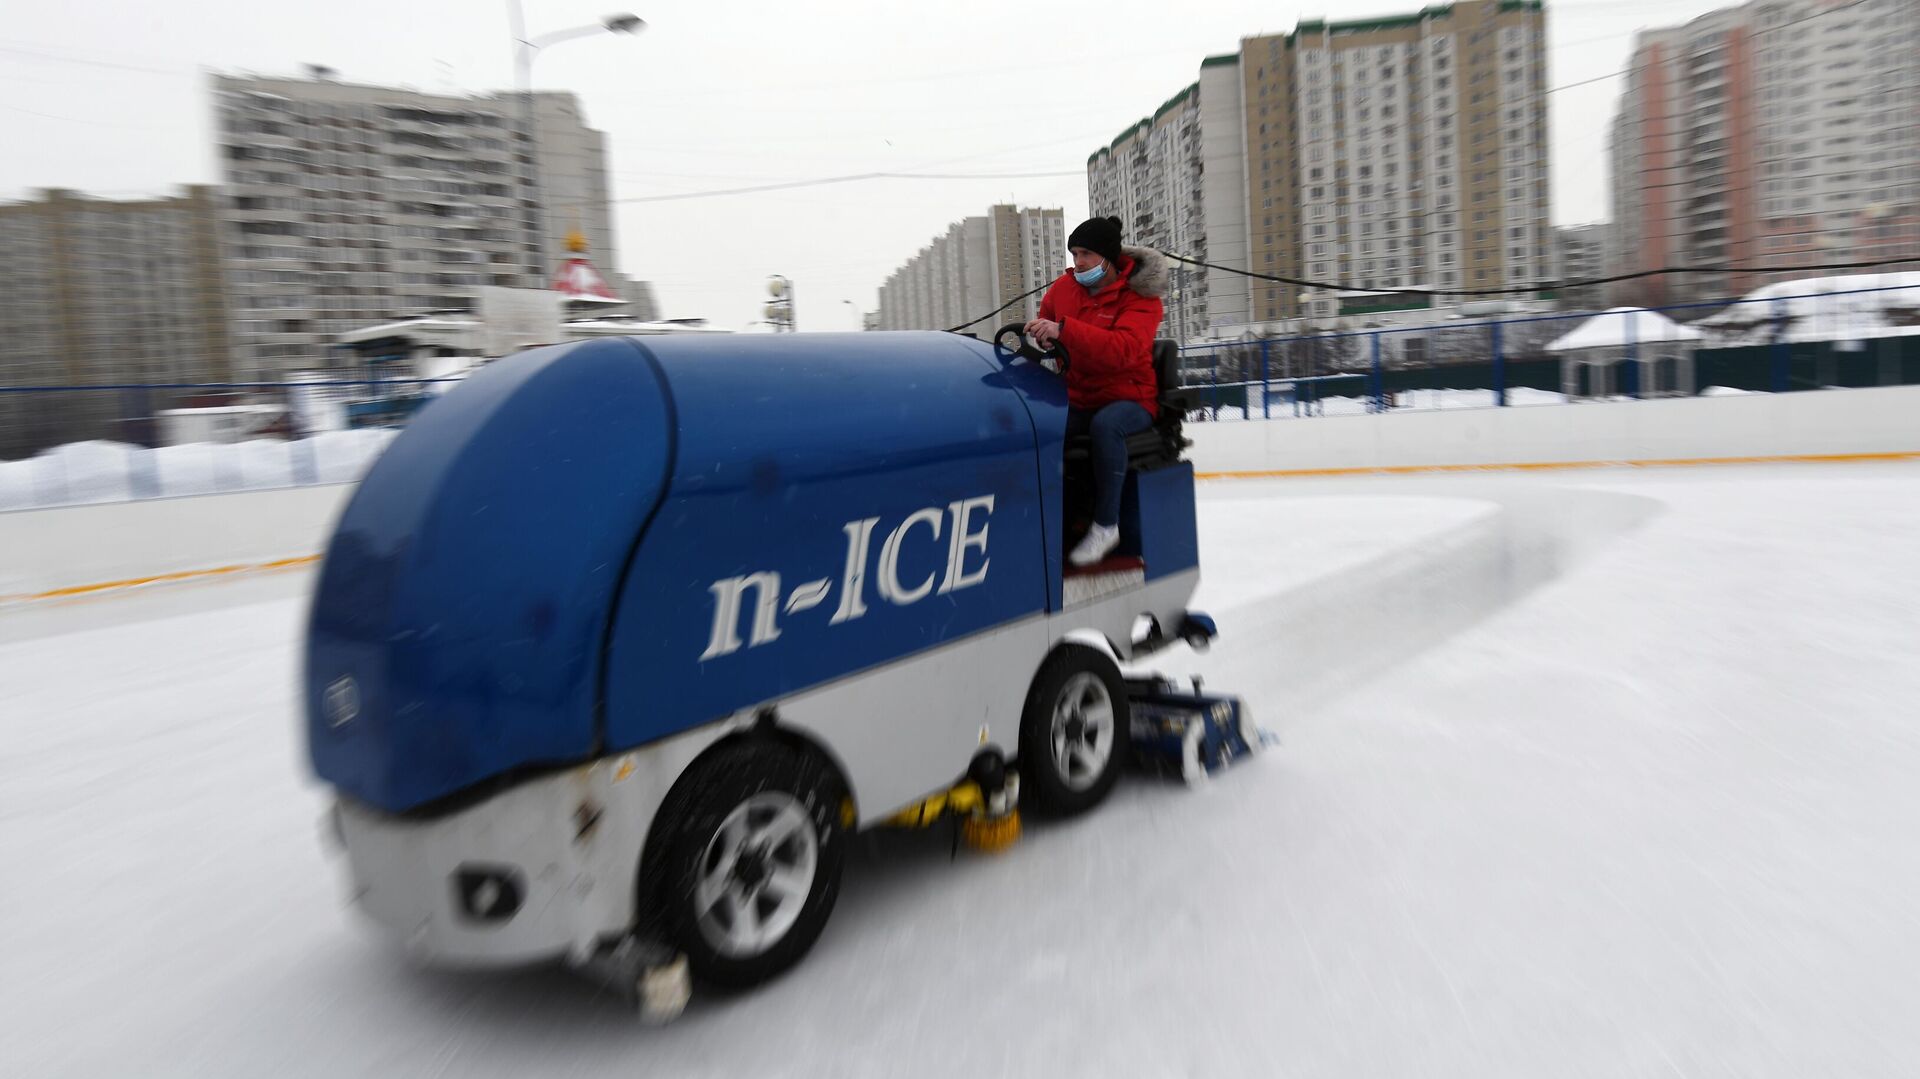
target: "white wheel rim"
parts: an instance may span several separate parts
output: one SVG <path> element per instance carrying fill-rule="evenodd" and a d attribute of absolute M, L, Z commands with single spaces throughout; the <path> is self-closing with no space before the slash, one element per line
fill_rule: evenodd
<path fill-rule="evenodd" d="M 1082 671 L 1069 678 L 1056 697 L 1050 732 L 1056 774 L 1068 789 L 1077 792 L 1088 790 L 1097 783 L 1105 771 L 1113 752 L 1114 736 L 1114 714 L 1113 703 L 1104 682 L 1096 674 Z"/>
<path fill-rule="evenodd" d="M 710 840 L 698 866 L 693 902 L 698 928 L 704 940 L 722 954 L 737 958 L 757 956 L 778 944 L 797 922 L 813 887 L 818 861 L 818 838 L 804 806 L 789 793 L 772 791 L 755 794 L 732 809 Z"/>

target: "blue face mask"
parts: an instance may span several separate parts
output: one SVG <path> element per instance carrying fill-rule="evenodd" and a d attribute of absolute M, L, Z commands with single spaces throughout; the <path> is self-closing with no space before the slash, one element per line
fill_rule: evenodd
<path fill-rule="evenodd" d="M 1074 276 L 1077 282 L 1089 289 L 1094 289 L 1103 281 L 1106 275 L 1106 267 L 1102 264 L 1087 270 L 1076 272 Z"/>

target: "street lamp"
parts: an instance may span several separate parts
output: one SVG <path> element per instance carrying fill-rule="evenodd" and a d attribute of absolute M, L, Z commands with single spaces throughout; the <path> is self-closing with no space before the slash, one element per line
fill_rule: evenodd
<path fill-rule="evenodd" d="M 772 299 L 765 305 L 764 312 L 768 321 L 774 326 L 775 332 L 796 332 L 795 301 L 795 290 L 791 279 L 782 275 L 769 275 L 768 291 Z"/>
<path fill-rule="evenodd" d="M 523 141 L 527 156 L 526 183 L 533 196 L 527 220 L 533 234 L 533 280 L 538 283 L 544 278 L 545 238 L 541 209 L 531 75 L 534 60 L 541 50 L 564 41 L 603 33 L 636 34 L 647 25 L 639 16 L 628 13 L 607 16 L 597 23 L 551 32 L 530 38 L 526 34 L 521 0 L 509 0 L 515 46 L 516 89 L 520 98 Z"/>

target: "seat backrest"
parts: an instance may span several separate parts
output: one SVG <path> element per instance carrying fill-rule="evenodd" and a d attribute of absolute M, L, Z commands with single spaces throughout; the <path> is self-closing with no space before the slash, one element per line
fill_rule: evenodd
<path fill-rule="evenodd" d="M 1151 353 L 1152 364 L 1156 379 L 1156 399 L 1164 404 L 1170 395 L 1179 385 L 1179 350 L 1176 342 L 1168 339 L 1156 339 L 1153 343 Z"/>

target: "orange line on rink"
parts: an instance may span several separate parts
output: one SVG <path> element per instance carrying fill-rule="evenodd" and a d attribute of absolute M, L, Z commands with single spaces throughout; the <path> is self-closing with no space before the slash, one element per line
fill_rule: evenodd
<path fill-rule="evenodd" d="M 1779 463 L 1852 463 L 1920 460 L 1920 451 L 1899 452 L 1718 457 L 1712 458 L 1600 460 L 1594 461 L 1494 463 L 1486 464 L 1394 465 L 1390 466 L 1195 472 L 1196 479 L 1300 478 L 1366 475 L 1515 471 L 1548 471 L 1628 467 L 1671 467 Z"/>
<path fill-rule="evenodd" d="M 43 592 L 14 595 L 0 595 L 0 605 L 76 597 L 149 585 L 207 578 L 253 572 L 277 570 L 315 564 L 321 559 L 318 554 L 262 562 L 167 573 L 143 577 L 59 588 Z"/>

